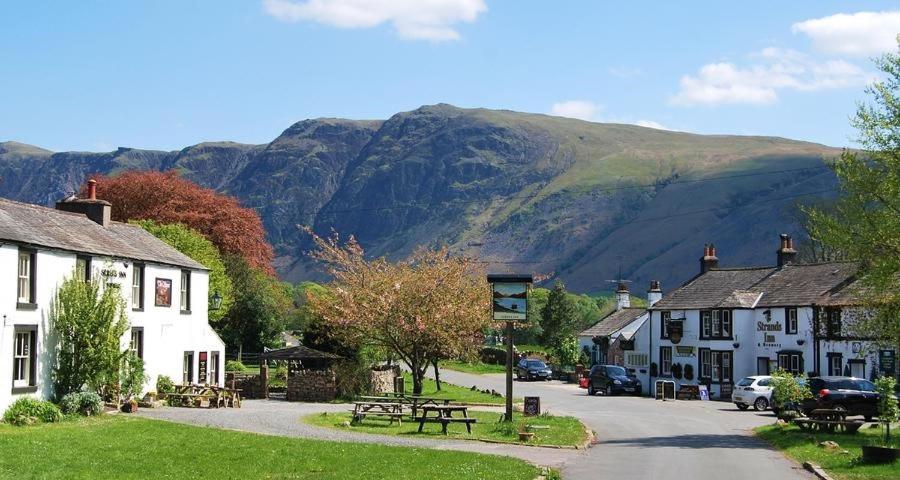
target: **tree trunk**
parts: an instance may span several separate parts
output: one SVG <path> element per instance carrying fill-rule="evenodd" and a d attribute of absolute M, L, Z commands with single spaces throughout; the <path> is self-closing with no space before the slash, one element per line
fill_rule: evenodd
<path fill-rule="evenodd" d="M 441 391 L 441 383 L 439 375 L 438 360 L 434 359 L 436 360 L 432 360 L 432 363 L 434 371 L 436 385 L 436 389 L 437 391 Z"/>
<path fill-rule="evenodd" d="M 238 355 L 237 357 L 237 361 L 242 363 L 242 354 L 243 346 L 242 341 L 239 345 Z"/>
<path fill-rule="evenodd" d="M 423 383 L 424 371 L 416 367 L 412 369 L 413 389 L 413 395 L 422 395 Z"/>

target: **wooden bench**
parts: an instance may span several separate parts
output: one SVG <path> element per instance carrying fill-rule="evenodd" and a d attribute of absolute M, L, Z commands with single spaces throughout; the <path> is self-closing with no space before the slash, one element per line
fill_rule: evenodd
<path fill-rule="evenodd" d="M 676 398 L 680 400 L 694 400 L 699 399 L 699 386 L 695 385 L 681 385 L 677 393 Z"/>
<path fill-rule="evenodd" d="M 423 432 L 425 423 L 440 423 L 442 427 L 442 434 L 447 435 L 447 427 L 449 423 L 465 423 L 467 432 L 471 434 L 471 424 L 477 423 L 477 419 L 468 417 L 467 412 L 468 406 L 434 405 L 436 406 L 429 405 L 421 407 L 422 415 L 414 420 L 419 422 L 418 432 Z M 453 417 L 453 412 L 461 412 L 464 417 Z M 427 416 L 430 412 L 437 414 L 432 417 Z"/>
<path fill-rule="evenodd" d="M 352 423 L 358 423 L 363 421 L 366 416 L 386 417 L 389 418 L 391 426 L 395 420 L 402 426 L 402 417 L 406 415 L 402 411 L 396 412 L 377 411 L 357 412 L 351 411 L 353 415 Z"/>
<path fill-rule="evenodd" d="M 805 419 L 796 419 L 792 422 L 802 430 L 807 431 L 817 431 L 832 433 L 836 431 L 842 431 L 846 433 L 855 433 L 866 423 L 858 420 L 852 421 Z"/>

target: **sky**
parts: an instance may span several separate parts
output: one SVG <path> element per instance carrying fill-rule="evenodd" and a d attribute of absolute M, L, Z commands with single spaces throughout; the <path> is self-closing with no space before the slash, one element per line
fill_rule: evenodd
<path fill-rule="evenodd" d="M 4 0 L 0 5 L 0 141 L 15 140 L 53 150 L 107 151 L 122 147 L 174 150 L 204 141 L 269 142 L 298 120 L 320 117 L 380 119 L 427 104 L 448 103 L 459 106 L 506 109 L 709 134 L 770 135 L 852 147 L 855 133 L 848 121 L 869 84 L 879 78 L 871 58 L 898 49 L 895 38 L 900 29 L 900 5 L 896 2 L 815 0 L 734 2 L 470 0 L 374 0 L 56 1 Z"/>

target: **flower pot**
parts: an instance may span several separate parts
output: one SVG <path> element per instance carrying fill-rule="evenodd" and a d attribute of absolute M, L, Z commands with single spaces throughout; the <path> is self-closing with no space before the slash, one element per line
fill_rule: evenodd
<path fill-rule="evenodd" d="M 880 464 L 891 463 L 895 461 L 900 455 L 900 449 L 891 447 L 871 446 L 862 446 L 862 459 L 864 463 Z"/>
<path fill-rule="evenodd" d="M 519 440 L 524 442 L 528 442 L 532 440 L 534 436 L 534 432 L 519 432 Z"/>

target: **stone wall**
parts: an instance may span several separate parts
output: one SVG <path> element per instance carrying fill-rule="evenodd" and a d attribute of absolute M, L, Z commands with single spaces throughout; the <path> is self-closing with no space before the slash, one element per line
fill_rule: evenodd
<path fill-rule="evenodd" d="M 380 371 L 372 370 L 370 379 L 371 391 L 371 395 L 380 395 L 380 394 L 394 391 L 394 379 L 397 375 L 393 369 Z"/>
<path fill-rule="evenodd" d="M 240 393 L 241 397 L 251 399 L 266 398 L 262 388 L 260 375 L 235 372 L 228 372 L 226 375 L 226 386 L 230 388 L 235 388 L 243 390 Z"/>
<path fill-rule="evenodd" d="M 334 370 L 298 370 L 288 377 L 286 397 L 288 401 L 330 401 L 336 399 L 337 387 L 336 377 Z"/>

